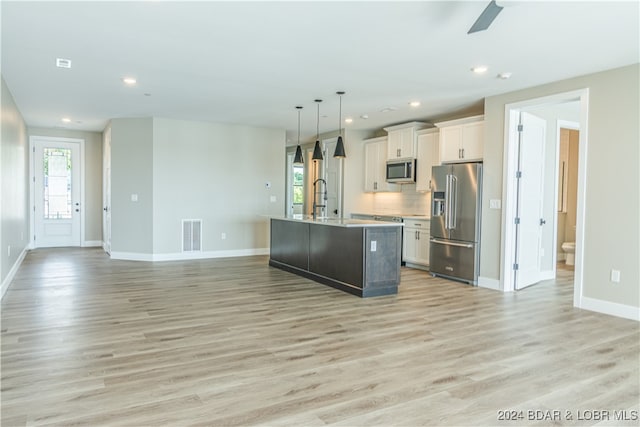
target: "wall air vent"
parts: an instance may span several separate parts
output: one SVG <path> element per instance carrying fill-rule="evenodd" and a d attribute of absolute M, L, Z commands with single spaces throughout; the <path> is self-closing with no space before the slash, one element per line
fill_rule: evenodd
<path fill-rule="evenodd" d="M 202 243 L 202 239 L 201 226 L 202 220 L 198 219 L 182 219 L 182 252 L 190 252 L 201 251 Z"/>
<path fill-rule="evenodd" d="M 71 67 L 71 60 L 62 58 L 56 58 L 56 66 L 60 68 L 66 68 L 70 69 Z"/>

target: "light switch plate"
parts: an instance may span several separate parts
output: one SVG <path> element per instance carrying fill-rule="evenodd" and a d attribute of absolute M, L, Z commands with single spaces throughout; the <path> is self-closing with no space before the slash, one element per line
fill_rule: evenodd
<path fill-rule="evenodd" d="M 490 209 L 501 209 L 501 200 L 499 199 L 490 199 Z"/>
<path fill-rule="evenodd" d="M 270 202 L 274 203 L 275 201 L 276 203 L 276 197 L 277 196 L 274 195 L 270 196 Z"/>
<path fill-rule="evenodd" d="M 131 201 L 133 202 L 137 202 L 138 200 L 138 194 L 131 194 Z"/>
<path fill-rule="evenodd" d="M 371 252 L 375 252 L 377 249 L 377 241 L 373 240 L 371 242 Z"/>

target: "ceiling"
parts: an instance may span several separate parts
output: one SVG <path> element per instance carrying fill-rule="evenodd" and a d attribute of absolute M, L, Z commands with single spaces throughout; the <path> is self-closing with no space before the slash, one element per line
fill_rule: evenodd
<path fill-rule="evenodd" d="M 468 30 L 489 1 L 459 2 L 455 1 L 251 2 L 174 2 L 152 1 L 128 2 L 0 2 L 2 24 L 1 72 L 28 126 L 102 131 L 110 118 L 153 116 L 287 129 L 288 144 L 297 142 L 297 105 L 303 106 L 301 141 L 316 136 L 316 98 L 320 98 L 320 133 L 336 130 L 339 126 L 337 90 L 344 91 L 341 116 L 354 118 L 348 128 L 374 131 L 384 126 L 415 120 L 428 121 L 481 110 L 484 97 L 639 62 L 639 1 L 614 2 L 498 2 L 505 7 L 487 31 L 467 35 Z M 72 60 L 71 69 L 56 68 L 56 57 Z M 128 88 L 121 80 L 128 75 L 137 79 L 137 84 Z M 488 72 L 474 75 L 470 68 L 486 64 Z M 502 72 L 513 73 L 509 79 L 496 78 Z M 416 109 L 408 105 L 413 99 L 422 102 Z M 63 124 L 63 116 L 72 120 Z"/>

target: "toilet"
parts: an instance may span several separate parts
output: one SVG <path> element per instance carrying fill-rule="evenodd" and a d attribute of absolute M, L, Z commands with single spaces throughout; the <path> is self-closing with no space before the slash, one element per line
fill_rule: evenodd
<path fill-rule="evenodd" d="M 575 242 L 564 242 L 561 246 L 562 250 L 564 251 L 566 256 L 565 260 L 565 264 L 573 266 L 575 262 Z"/>

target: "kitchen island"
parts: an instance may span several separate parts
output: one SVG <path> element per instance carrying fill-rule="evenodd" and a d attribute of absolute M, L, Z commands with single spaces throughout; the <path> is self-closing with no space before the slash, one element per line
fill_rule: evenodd
<path fill-rule="evenodd" d="M 396 294 L 400 280 L 402 229 L 402 223 L 350 219 L 324 218 L 313 219 L 307 216 L 271 218 L 271 236 L 269 265 L 282 269 L 361 297 L 367 297 Z"/>

